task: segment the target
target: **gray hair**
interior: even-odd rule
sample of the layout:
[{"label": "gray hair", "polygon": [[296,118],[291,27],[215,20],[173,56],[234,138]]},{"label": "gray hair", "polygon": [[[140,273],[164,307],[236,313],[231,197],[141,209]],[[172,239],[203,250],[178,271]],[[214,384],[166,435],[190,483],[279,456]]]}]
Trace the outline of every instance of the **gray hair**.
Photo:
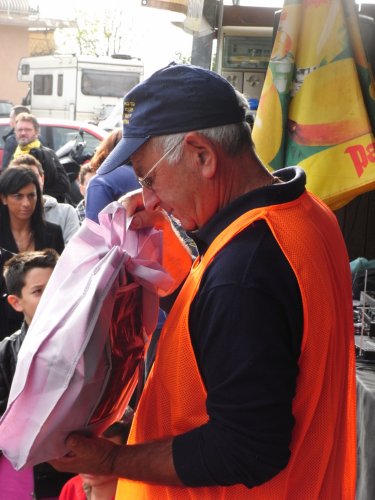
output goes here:
[{"label": "gray hair", "polygon": [[[244,122],[194,131],[205,137],[214,144],[218,145],[229,155],[234,156],[242,151],[252,145],[251,136],[251,130],[249,124]],[[170,149],[173,148],[166,161],[171,164],[180,161],[183,151],[183,141],[188,132],[176,134],[153,137],[152,142],[153,147],[162,150],[164,154]]]},{"label": "gray hair", "polygon": [[[202,135],[214,144],[219,145],[224,151],[228,155],[234,156],[242,151],[246,148],[252,147],[251,133],[251,129],[248,123],[245,121],[243,122],[193,131]],[[170,149],[174,148],[165,160],[170,164],[174,164],[181,160],[183,149],[183,140],[188,132],[152,137],[152,146],[163,151],[164,155]],[[245,112],[249,109],[248,102],[244,96],[240,92],[235,89],[236,94],[239,106],[243,108]]]}]

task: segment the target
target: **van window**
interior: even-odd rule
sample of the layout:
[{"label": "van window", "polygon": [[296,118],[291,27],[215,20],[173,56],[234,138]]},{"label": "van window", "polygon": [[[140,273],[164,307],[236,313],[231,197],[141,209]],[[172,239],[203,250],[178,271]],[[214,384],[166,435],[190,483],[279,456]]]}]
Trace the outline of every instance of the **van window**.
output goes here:
[{"label": "van window", "polygon": [[33,91],[34,95],[52,95],[52,91],[53,75],[47,74],[48,75],[45,74],[41,75],[34,75],[33,86]]},{"label": "van window", "polygon": [[128,72],[121,72],[97,70],[91,70],[85,69],[82,71],[81,90],[82,94],[92,96],[115,97],[121,97],[137,84],[139,83],[140,77],[138,73]]},{"label": "van window", "polygon": [[[51,136],[52,141],[47,142],[43,141],[45,146],[47,145],[56,151],[57,150],[69,141],[76,138],[78,135],[78,129],[75,129],[56,125],[53,127],[49,127],[49,133]],[[92,155],[102,140],[92,135],[88,132],[84,132],[84,140],[86,143],[85,152]],[[43,137],[43,130],[41,130],[42,139]]]},{"label": "van window", "polygon": [[57,96],[62,96],[63,94],[63,74],[59,74],[58,76],[57,87]]},{"label": "van window", "polygon": [[30,73],[30,65],[28,64],[22,64],[21,69],[21,74],[24,75],[29,75]]}]

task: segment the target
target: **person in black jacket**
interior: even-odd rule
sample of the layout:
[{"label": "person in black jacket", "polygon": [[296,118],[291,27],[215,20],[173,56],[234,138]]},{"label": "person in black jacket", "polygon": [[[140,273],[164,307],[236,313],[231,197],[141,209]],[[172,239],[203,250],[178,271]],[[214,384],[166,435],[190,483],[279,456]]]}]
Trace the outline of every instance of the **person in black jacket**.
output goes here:
[{"label": "person in black jacket", "polygon": [[[20,252],[26,251],[41,250],[45,248],[54,248],[60,255],[64,248],[64,241],[61,227],[57,225],[44,220],[42,195],[38,179],[33,171],[28,167],[9,168],[0,175],[0,272],[2,276],[2,266],[9,257]],[[22,321],[22,316],[13,312],[7,303],[4,296],[6,292],[4,281],[0,279],[0,338],[7,336],[19,328]]]},{"label": "person in black jacket", "polygon": [[56,154],[53,150],[42,145],[39,139],[39,125],[36,117],[28,113],[22,113],[17,116],[15,129],[15,133],[18,145],[14,152],[13,159],[22,154],[30,154],[36,158],[42,165],[44,172],[45,179],[44,186],[44,193],[55,198],[60,202],[70,201],[70,180],[64,168],[61,164]]},{"label": "person in black jacket", "polygon": [[[5,338],[0,343],[0,416],[5,412],[8,400],[11,386],[16,368],[18,354],[38,304],[59,257],[57,252],[51,248],[40,251],[26,252],[15,255],[4,264],[4,277],[8,293],[7,300],[11,307],[18,312],[23,314],[24,320],[20,330]],[[31,491],[22,489],[25,483],[32,484],[34,498],[38,499],[58,497],[62,487],[72,475],[57,472],[47,463],[38,464],[31,469],[26,469],[17,472],[8,467],[5,457],[0,457],[0,478],[5,467],[8,474],[14,475],[13,481],[7,481],[1,487],[2,498],[23,498],[30,497]]]},{"label": "person in black jacket", "polygon": [[18,143],[15,135],[15,131],[16,117],[21,113],[29,113],[28,107],[21,105],[17,105],[12,108],[9,116],[11,129],[7,134],[3,136],[4,145],[2,161],[2,170],[5,170],[8,166],[15,150],[16,150]]}]

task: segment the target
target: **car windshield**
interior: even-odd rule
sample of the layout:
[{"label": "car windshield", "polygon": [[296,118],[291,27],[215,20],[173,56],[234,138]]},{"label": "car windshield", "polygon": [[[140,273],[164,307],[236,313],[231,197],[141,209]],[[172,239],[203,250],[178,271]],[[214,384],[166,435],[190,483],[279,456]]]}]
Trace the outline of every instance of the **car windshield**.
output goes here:
[{"label": "car windshield", "polygon": [[[40,128],[40,132],[42,139],[44,145],[50,147],[56,151],[64,145],[71,140],[76,138],[79,133],[79,128],[75,129],[67,127],[58,126],[48,127],[43,124]],[[101,139],[96,137],[88,132],[89,131],[84,131],[84,140],[86,144],[85,152],[89,154],[94,154],[95,150],[100,143]]]},{"label": "car windshield", "polygon": [[10,132],[11,128],[11,126],[9,125],[3,125],[5,126],[0,126],[0,149],[3,149],[4,147],[4,137]]},{"label": "car windshield", "polygon": [[12,103],[5,101],[0,101],[0,117],[9,117],[10,112],[12,108]]}]

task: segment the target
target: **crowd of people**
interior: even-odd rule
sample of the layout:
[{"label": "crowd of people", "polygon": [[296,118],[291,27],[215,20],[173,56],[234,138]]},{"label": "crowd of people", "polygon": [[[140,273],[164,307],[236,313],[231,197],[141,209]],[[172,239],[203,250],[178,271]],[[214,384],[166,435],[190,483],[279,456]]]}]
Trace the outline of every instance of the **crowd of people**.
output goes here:
[{"label": "crowd of people", "polygon": [[[214,72],[193,66],[172,64],[158,71],[131,90],[124,98],[123,129],[115,129],[102,143],[89,163],[81,168],[79,182],[83,199],[75,211],[66,201],[65,181],[49,150],[40,143],[36,118],[22,110],[15,118],[14,131],[17,144],[10,140],[8,161],[0,175],[0,239],[2,271],[2,336],[0,357],[11,356],[0,367],[0,405],[4,412],[18,352],[37,305],[30,291],[35,286],[41,294],[55,261],[85,217],[98,221],[98,214],[110,201],[119,200],[132,218],[131,227],[137,231],[150,226],[163,230],[166,247],[170,228],[181,232],[181,251],[190,248],[193,265],[174,295],[161,300],[162,320],[152,350],[152,365],[133,418],[127,419],[125,433],[121,423],[98,437],[76,432],[67,437],[68,454],[44,464],[61,473],[78,474],[53,496],[66,500],[79,498],[126,499],[293,499],[354,499],[356,470],[355,373],[350,266],[343,238],[334,214],[306,188],[306,174],[296,165],[271,173],[259,160],[252,142],[245,99],[223,78]],[[179,266],[179,248],[174,248],[174,265]]]},{"label": "crowd of people", "polygon": [[[71,238],[86,218],[86,192],[90,179],[94,177],[97,169],[122,135],[121,129],[112,132],[101,144],[91,160],[81,165],[77,181],[83,198],[76,207],[69,196],[70,182],[54,151],[43,146],[39,133],[38,119],[24,106],[14,106],[10,114],[11,131],[5,136],[2,166],[0,174],[0,270],[1,286],[0,319],[0,417],[5,411],[19,351],[41,296],[58,258]],[[112,498],[115,493],[117,478],[79,477],[61,490],[72,474],[58,472],[47,462],[15,472],[0,451],[0,472],[1,494],[8,498],[27,499],[32,494],[37,498],[57,499],[61,493],[61,498],[69,499],[82,498]],[[131,166],[124,167],[128,178],[123,182],[121,177],[111,183],[94,182],[89,206],[91,218],[97,221],[100,210],[129,190],[138,187],[138,181]],[[130,427],[129,416],[126,422],[117,422],[102,435],[115,442],[124,443]]]}]

